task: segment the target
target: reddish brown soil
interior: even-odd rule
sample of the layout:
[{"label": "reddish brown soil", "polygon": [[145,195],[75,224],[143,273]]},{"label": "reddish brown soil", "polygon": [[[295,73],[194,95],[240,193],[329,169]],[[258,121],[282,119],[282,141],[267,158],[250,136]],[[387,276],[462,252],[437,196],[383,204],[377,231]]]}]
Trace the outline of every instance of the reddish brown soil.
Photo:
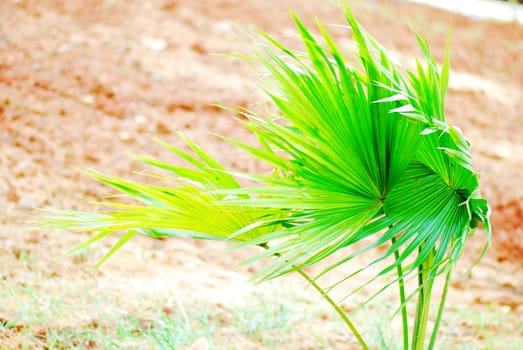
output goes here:
[{"label": "reddish brown soil", "polygon": [[[93,168],[113,174],[128,176],[143,167],[125,156],[129,153],[148,154],[177,161],[152,140],[151,134],[177,145],[181,144],[175,132],[181,131],[204,146],[229,166],[241,170],[260,168],[255,162],[241,157],[225,143],[208,134],[213,132],[245,140],[251,138],[228,113],[214,107],[212,103],[255,108],[260,98],[256,73],[244,62],[212,53],[247,53],[247,45],[236,37],[234,23],[247,27],[257,26],[293,46],[296,42],[287,8],[293,8],[307,25],[313,25],[315,15],[324,23],[344,23],[338,8],[328,1],[156,0],[147,1],[123,0],[62,1],[58,0],[2,0],[0,9],[0,276],[9,276],[23,283],[29,267],[18,259],[22,253],[31,253],[43,268],[42,278],[61,276],[77,279],[87,278],[95,260],[54,259],[87,236],[52,232],[26,232],[23,225],[34,207],[87,208],[86,201],[99,199],[109,191],[76,172],[73,168]],[[523,64],[523,26],[483,22],[397,1],[349,1],[356,15],[368,30],[408,64],[418,51],[409,25],[426,34],[438,59],[442,59],[449,25],[451,29],[451,60],[453,69],[447,103],[448,119],[462,128],[471,141],[476,168],[482,171],[483,192],[492,204],[493,246],[477,274],[454,285],[450,295],[477,305],[499,303],[521,312],[523,300],[523,175]],[[220,249],[206,243],[165,244],[163,255],[176,251],[178,258],[158,259],[157,264],[197,273],[203,268],[219,286],[222,274],[245,255],[241,252],[226,255],[215,253]],[[108,268],[123,274],[142,276],[130,259],[113,263]],[[481,234],[465,257],[471,262],[481,243]],[[350,37],[339,28],[332,30],[336,39],[350,43]],[[138,239],[137,245],[151,250],[151,241]]]}]

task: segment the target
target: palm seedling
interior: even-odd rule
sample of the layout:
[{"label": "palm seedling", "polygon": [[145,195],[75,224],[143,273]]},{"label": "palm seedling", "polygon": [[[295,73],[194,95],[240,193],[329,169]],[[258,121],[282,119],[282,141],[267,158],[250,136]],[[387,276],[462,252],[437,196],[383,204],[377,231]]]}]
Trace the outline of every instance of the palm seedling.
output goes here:
[{"label": "palm seedling", "polygon": [[[429,309],[434,282],[440,276],[445,281],[428,348],[434,348],[452,269],[460,257],[468,236],[481,222],[489,237],[488,204],[479,194],[477,174],[472,170],[469,143],[457,128],[445,122],[444,104],[449,74],[448,52],[443,65],[439,68],[424,39],[416,35],[424,57],[413,72],[396,66],[382,47],[357,23],[347,6],[342,5],[357,48],[355,54],[360,64],[352,64],[318,21],[319,35],[314,35],[294,16],[295,23],[304,46],[304,51],[291,50],[261,31],[255,38],[254,56],[269,74],[263,89],[279,111],[273,115],[263,115],[244,110],[241,123],[256,136],[260,146],[255,147],[236,140],[226,140],[275,169],[270,175],[237,173],[226,169],[195,143],[181,136],[191,150],[187,152],[163,142],[158,141],[188,163],[187,167],[172,165],[149,157],[135,156],[139,161],[168,172],[165,177],[173,186],[152,185],[89,171],[88,175],[136,200],[140,204],[128,204],[111,201],[98,203],[103,210],[98,213],[59,211],[40,220],[45,228],[64,228],[95,233],[79,249],[116,232],[123,232],[119,240],[103,259],[100,264],[136,234],[156,237],[190,237],[200,239],[233,241],[238,247],[257,246],[263,248],[246,263],[267,259],[267,264],[255,277],[261,281],[296,272],[302,275],[335,309],[365,350],[368,346],[347,315],[318,283],[318,277],[380,246],[379,256],[369,260],[367,267],[385,263],[384,267],[365,284],[370,284],[379,277],[389,277],[386,287],[397,284],[402,325],[404,349],[425,349]],[[308,276],[302,268],[321,262],[340,250],[335,259],[329,259],[318,275]],[[417,303],[410,338],[407,306],[412,297]],[[418,286],[408,293],[405,282],[408,277],[415,277]],[[240,186],[238,178],[248,178],[253,185]],[[364,272],[366,267],[349,273],[345,279]]]}]

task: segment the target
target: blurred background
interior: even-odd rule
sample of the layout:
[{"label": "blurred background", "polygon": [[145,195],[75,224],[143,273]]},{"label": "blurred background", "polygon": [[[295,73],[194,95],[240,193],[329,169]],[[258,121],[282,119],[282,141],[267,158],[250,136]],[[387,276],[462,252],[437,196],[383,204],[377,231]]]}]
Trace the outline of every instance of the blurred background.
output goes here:
[{"label": "blurred background", "polygon": [[[64,256],[66,251],[88,238],[83,233],[26,231],[26,222],[37,208],[90,209],[89,201],[97,201],[112,192],[88,179],[73,168],[90,168],[116,175],[138,178],[143,167],[125,156],[130,153],[152,155],[174,163],[180,162],[151,139],[154,135],[180,147],[177,131],[182,131],[230,167],[241,171],[265,169],[209,133],[213,132],[253,143],[253,137],[235,121],[233,113],[213,107],[214,103],[257,110],[264,98],[258,89],[259,75],[245,62],[215,53],[249,53],[248,43],[238,37],[239,26],[250,30],[257,26],[292,47],[299,43],[288,12],[291,8],[311,28],[317,16],[342,46],[353,48],[350,33],[336,24],[344,24],[343,16],[331,0],[269,0],[89,0],[1,0],[0,9],[0,300],[0,345],[10,348],[104,348],[120,346],[128,348],[257,349],[350,349],[351,340],[325,305],[318,304],[313,292],[293,292],[292,282],[275,281],[255,288],[247,280],[259,266],[237,267],[252,251],[222,252],[226,245],[179,240],[158,242],[139,237],[93,274],[93,267],[114,240],[92,247],[77,256]],[[361,24],[407,67],[412,67],[419,52],[411,28],[427,36],[436,58],[441,62],[449,32],[452,70],[446,108],[449,121],[459,126],[471,141],[476,170],[481,173],[482,188],[493,209],[493,244],[485,259],[468,275],[458,274],[449,297],[448,321],[443,326],[442,349],[523,349],[523,84],[523,34],[521,5],[498,1],[447,1],[351,0],[347,1]],[[485,239],[478,231],[458,271],[464,272],[473,264]],[[367,333],[380,340],[380,325],[387,326],[388,319],[368,319],[365,312],[355,311],[362,323],[370,325]],[[347,302],[347,311],[356,307]]]}]

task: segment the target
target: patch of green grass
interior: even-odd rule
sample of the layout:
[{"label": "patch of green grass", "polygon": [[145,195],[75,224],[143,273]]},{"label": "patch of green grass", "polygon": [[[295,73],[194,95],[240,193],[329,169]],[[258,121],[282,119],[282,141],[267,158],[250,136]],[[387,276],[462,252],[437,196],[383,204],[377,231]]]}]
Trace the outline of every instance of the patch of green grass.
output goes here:
[{"label": "patch of green grass", "polygon": [[452,347],[462,350],[490,350],[501,349],[512,350],[523,349],[523,314],[504,306],[496,304],[491,304],[479,310],[475,307],[464,308],[462,307],[449,310],[440,341],[441,348],[447,348]]},{"label": "patch of green grass", "polygon": [[305,307],[307,300],[285,290],[271,290],[264,293],[254,292],[232,305],[216,305],[197,295],[184,298],[182,308],[175,303],[169,290],[155,296],[129,290],[127,295],[124,291],[111,291],[98,288],[98,281],[94,279],[77,283],[60,278],[48,280],[42,285],[32,284],[36,281],[29,278],[22,283],[8,278],[1,282],[0,297],[4,302],[0,308],[0,344],[9,344],[6,349],[17,347],[31,349],[152,349],[183,349],[202,337],[208,340],[209,349],[245,349],[262,346],[268,349],[278,349],[291,346],[300,337],[319,346],[312,335],[303,337],[297,324],[311,325],[315,308]]},{"label": "patch of green grass", "polygon": [[[210,349],[289,349],[309,347],[314,349],[343,348],[356,344],[355,339],[339,332],[341,322],[326,305],[288,288],[271,286],[268,290],[252,292],[233,304],[223,305],[210,302],[200,294],[184,293],[181,308],[169,290],[154,296],[134,291],[101,291],[98,280],[94,279],[77,283],[60,278],[37,282],[39,274],[30,277],[29,271],[23,283],[7,278],[0,281],[0,337],[1,350],[14,348],[29,349],[184,349],[200,338],[206,338]],[[475,305],[450,308],[442,325],[442,335],[438,344],[440,349],[477,350],[484,349],[503,349],[514,350],[523,348],[523,315],[508,308],[493,304],[480,309]],[[401,326],[391,321],[390,316],[397,306],[390,301],[381,301],[365,308],[351,310],[354,319],[360,326],[373,349],[401,350],[401,343],[397,336]]]},{"label": "patch of green grass", "polygon": [[271,348],[282,341],[280,339],[286,339],[293,324],[302,320],[303,315],[300,310],[296,308],[296,302],[291,303],[290,296],[274,300],[270,300],[261,296],[257,296],[251,303],[235,307],[232,313],[232,323],[237,327],[242,330],[243,334],[260,342]]}]

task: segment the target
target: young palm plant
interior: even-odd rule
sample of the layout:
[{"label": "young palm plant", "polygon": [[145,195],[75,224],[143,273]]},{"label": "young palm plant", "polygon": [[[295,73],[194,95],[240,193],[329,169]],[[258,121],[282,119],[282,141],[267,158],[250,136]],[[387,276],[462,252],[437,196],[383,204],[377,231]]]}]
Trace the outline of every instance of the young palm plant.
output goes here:
[{"label": "young palm plant", "polygon": [[[135,156],[139,161],[168,172],[169,187],[136,182],[91,171],[86,172],[91,177],[136,200],[140,204],[125,204],[112,201],[98,203],[102,210],[98,213],[58,211],[41,219],[44,228],[64,228],[95,233],[79,249],[116,232],[123,232],[120,239],[102,260],[99,265],[136,234],[154,237],[186,237],[237,242],[238,247],[257,246],[263,248],[246,263],[267,259],[267,265],[255,276],[259,282],[297,271],[335,308],[363,349],[369,348],[347,315],[317,282],[318,277],[377,247],[386,247],[363,268],[346,275],[348,279],[380,263],[383,269],[369,278],[365,286],[387,275],[389,282],[380,291],[393,284],[397,284],[403,331],[403,349],[426,349],[427,327],[434,281],[441,276],[444,284],[428,348],[434,348],[451,273],[463,250],[467,237],[481,222],[489,238],[488,204],[480,195],[477,175],[472,168],[468,142],[459,130],[445,121],[444,104],[449,74],[449,53],[440,69],[423,38],[416,36],[424,56],[424,63],[417,61],[416,71],[407,71],[397,66],[386,52],[357,22],[346,5],[341,5],[358,48],[356,55],[360,64],[352,64],[318,21],[319,35],[314,35],[293,15],[295,23],[304,45],[305,51],[292,51],[261,31],[255,38],[254,56],[269,72],[264,91],[280,112],[273,115],[262,115],[244,110],[241,123],[257,137],[259,148],[235,140],[226,140],[274,168],[271,174],[241,174],[228,170],[196,144],[181,135],[191,151],[187,152],[163,142],[159,142],[187,162],[187,167],[172,165],[149,157]],[[319,262],[339,251],[344,253],[330,259],[317,276],[308,276],[302,269]],[[418,301],[410,337],[406,305],[413,298]],[[404,282],[410,277],[417,279],[417,287],[408,292]],[[238,178],[248,178],[253,185],[241,187]]]}]

